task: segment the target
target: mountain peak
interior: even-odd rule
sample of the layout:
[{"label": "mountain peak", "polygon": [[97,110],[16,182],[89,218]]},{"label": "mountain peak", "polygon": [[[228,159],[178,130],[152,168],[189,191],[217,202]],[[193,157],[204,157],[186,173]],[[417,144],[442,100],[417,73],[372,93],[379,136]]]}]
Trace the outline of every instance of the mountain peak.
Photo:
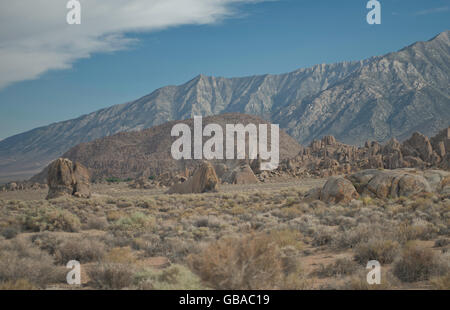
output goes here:
[{"label": "mountain peak", "polygon": [[433,38],[428,41],[441,41],[445,43],[448,43],[450,40],[450,30],[447,30],[442,32]]}]

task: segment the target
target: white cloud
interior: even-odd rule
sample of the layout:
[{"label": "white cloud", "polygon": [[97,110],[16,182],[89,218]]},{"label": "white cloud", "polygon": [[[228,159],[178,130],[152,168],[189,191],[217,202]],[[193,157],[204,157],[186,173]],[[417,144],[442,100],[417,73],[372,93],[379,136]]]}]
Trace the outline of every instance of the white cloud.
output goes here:
[{"label": "white cloud", "polygon": [[70,68],[72,63],[78,59],[89,57],[92,53],[114,51],[127,47],[133,41],[126,33],[141,31],[154,31],[173,26],[189,24],[210,24],[235,14],[234,4],[241,2],[258,2],[258,0],[80,0],[82,11],[81,25],[67,25],[66,20],[68,9],[66,9],[67,0],[22,0],[18,1],[1,1],[0,6],[0,89],[12,83],[36,78],[49,70]]},{"label": "white cloud", "polygon": [[416,12],[414,15],[416,16],[425,15],[429,15],[429,14],[445,12],[449,11],[450,7],[448,6],[444,6],[446,7],[441,7],[428,9]]}]

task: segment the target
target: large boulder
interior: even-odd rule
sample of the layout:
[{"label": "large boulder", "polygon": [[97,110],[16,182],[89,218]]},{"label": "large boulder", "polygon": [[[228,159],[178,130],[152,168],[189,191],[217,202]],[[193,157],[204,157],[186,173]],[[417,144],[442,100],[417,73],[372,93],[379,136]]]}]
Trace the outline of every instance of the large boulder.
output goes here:
[{"label": "large boulder", "polygon": [[48,172],[47,182],[49,189],[47,199],[52,199],[67,195],[72,195],[79,197],[89,198],[91,196],[90,187],[90,178],[88,170],[81,163],[74,163],[68,159],[64,158],[59,158],[50,164]]},{"label": "large boulder", "polygon": [[431,161],[433,153],[432,145],[428,137],[420,133],[415,132],[411,137],[402,144],[401,148],[403,156],[409,156],[418,157],[425,161]]},{"label": "large boulder", "polygon": [[178,194],[199,193],[212,192],[217,192],[218,188],[219,180],[212,165],[208,162],[203,162],[194,172],[190,178],[184,182],[173,185],[166,193],[171,194],[177,193]]},{"label": "large boulder", "polygon": [[90,185],[90,175],[88,169],[81,164],[77,162],[73,162],[73,173],[75,181],[73,185],[73,195],[77,197],[84,198],[88,198],[91,196]]},{"label": "large boulder", "polygon": [[423,192],[432,192],[432,189],[430,185],[423,175],[412,169],[382,170],[369,169],[358,172],[349,176],[350,181],[351,180],[359,194],[364,194],[381,198],[394,198],[402,196],[408,197]]},{"label": "large boulder", "polygon": [[252,184],[259,183],[259,181],[251,167],[247,161],[240,161],[234,162],[229,164],[227,171],[221,175],[221,179],[223,183],[236,184]]},{"label": "large boulder", "polygon": [[383,159],[384,163],[384,167],[388,169],[395,169],[400,168],[405,166],[401,149],[401,144],[394,138],[393,138],[387,142],[386,145],[383,146],[382,151]]},{"label": "large boulder", "polygon": [[242,165],[234,169],[233,173],[232,174],[232,179],[231,183],[234,184],[252,184],[259,183],[259,181],[248,164],[244,165]]},{"label": "large boulder", "polygon": [[347,179],[343,177],[330,177],[325,184],[320,192],[320,200],[329,203],[346,203],[350,201],[359,197],[359,195],[356,190],[352,183]]}]

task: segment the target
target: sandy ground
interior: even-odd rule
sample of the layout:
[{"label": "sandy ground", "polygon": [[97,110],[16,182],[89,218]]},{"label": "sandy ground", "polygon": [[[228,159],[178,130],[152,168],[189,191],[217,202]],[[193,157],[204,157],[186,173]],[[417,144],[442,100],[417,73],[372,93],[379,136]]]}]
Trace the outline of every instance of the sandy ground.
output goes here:
[{"label": "sandy ground", "polygon": [[[274,190],[294,187],[306,190],[317,187],[321,187],[326,181],[326,179],[320,179],[311,178],[307,179],[297,179],[290,181],[241,185],[236,185],[224,184],[219,187],[219,192],[248,192],[266,190]],[[117,184],[93,184],[91,190],[94,197],[97,195],[106,195],[114,197],[120,197],[151,196],[164,194],[167,188],[155,189],[133,189],[129,188],[127,183],[119,183]],[[37,190],[27,190],[7,192],[0,192],[0,199],[7,200],[38,200],[45,199],[48,191],[47,189],[41,189]]]}]

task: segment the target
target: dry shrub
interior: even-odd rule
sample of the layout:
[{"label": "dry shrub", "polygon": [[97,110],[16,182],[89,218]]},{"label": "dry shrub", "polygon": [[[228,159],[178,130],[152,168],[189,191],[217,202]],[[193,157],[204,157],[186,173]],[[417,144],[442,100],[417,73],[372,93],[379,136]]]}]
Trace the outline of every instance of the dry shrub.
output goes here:
[{"label": "dry shrub", "polygon": [[26,279],[19,279],[17,280],[11,280],[4,282],[0,283],[0,290],[32,290],[36,289],[36,287]]},{"label": "dry shrub", "polygon": [[126,213],[124,211],[120,210],[113,210],[108,212],[106,217],[108,222],[114,222],[120,219],[121,218],[126,216]]},{"label": "dry shrub", "polygon": [[283,229],[281,230],[273,230],[270,232],[270,236],[273,241],[274,242],[281,248],[288,246],[292,246],[299,250],[301,250],[302,249],[304,245],[302,241],[302,235],[299,231],[291,229]]},{"label": "dry shrub", "polygon": [[105,254],[105,248],[104,244],[98,241],[81,237],[82,238],[70,238],[62,242],[57,248],[55,252],[55,256],[56,260],[59,264],[65,264],[72,260],[76,260],[80,262],[80,263],[84,263],[101,260]]},{"label": "dry shrub", "polygon": [[225,238],[211,244],[204,249],[201,253],[188,256],[188,262],[191,268],[200,278],[208,283],[213,287],[217,289],[270,289],[277,288],[283,280],[283,272],[280,252],[278,247],[268,235],[262,234],[257,235],[253,234],[242,238]]},{"label": "dry shrub", "polygon": [[435,237],[438,231],[438,229],[431,223],[421,220],[417,220],[412,224],[406,223],[402,223],[396,227],[396,234],[397,240],[402,243],[405,243],[409,241],[420,240],[429,240]]},{"label": "dry shrub", "polygon": [[38,231],[57,231],[76,232],[80,230],[81,224],[79,218],[75,215],[65,210],[46,208],[34,208],[36,209],[28,210],[22,218],[22,224],[25,230]]},{"label": "dry shrub", "polygon": [[105,230],[108,226],[108,222],[106,218],[104,217],[90,217],[88,220],[86,225],[87,229],[101,230]]},{"label": "dry shrub", "polygon": [[359,267],[355,262],[347,258],[339,258],[333,263],[326,265],[321,264],[319,268],[312,273],[320,278],[333,277],[337,277],[351,275],[357,271]]},{"label": "dry shrub", "polygon": [[51,255],[54,255],[61,242],[61,240],[56,237],[55,233],[47,232],[41,232],[43,233],[38,233],[32,236],[31,239],[32,243],[41,249],[45,251]]},{"label": "dry shrub", "polygon": [[333,237],[336,233],[333,229],[327,226],[319,226],[317,230],[313,233],[313,238],[311,244],[314,246],[322,246],[327,245],[331,243],[333,239]]},{"label": "dry shrub", "polygon": [[6,239],[11,239],[16,237],[20,232],[20,227],[16,225],[15,225],[4,228],[1,232],[1,235]]},{"label": "dry shrub", "polygon": [[137,286],[140,289],[172,290],[198,290],[207,288],[201,283],[200,279],[187,268],[180,265],[173,265],[162,270],[148,269],[138,272],[136,276]]},{"label": "dry shrub", "polygon": [[450,274],[449,274],[439,277],[432,278],[430,281],[434,289],[441,290],[450,290]]},{"label": "dry shrub", "polygon": [[116,290],[131,287],[134,281],[134,276],[135,272],[132,266],[128,264],[116,263],[99,263],[88,269],[88,275],[91,281],[91,285],[96,288],[103,289],[111,289]]},{"label": "dry shrub", "polygon": [[395,262],[393,268],[393,274],[403,282],[413,282],[427,280],[431,277],[445,275],[448,271],[448,262],[443,262],[431,249],[420,246],[414,243],[410,243],[405,246],[402,252],[400,259]]},{"label": "dry shrub", "polygon": [[53,263],[53,258],[47,253],[42,251],[31,243],[21,239],[14,239],[10,241],[5,241],[0,244],[0,282],[7,282],[12,283],[21,279],[25,279],[35,286],[44,287],[48,284],[63,281],[64,277],[58,268]]},{"label": "dry shrub", "polygon": [[376,260],[383,264],[389,264],[393,262],[395,258],[398,253],[399,247],[399,243],[395,241],[379,239],[371,239],[367,242],[363,242],[359,244],[355,249],[354,259],[361,264],[366,264],[371,260]]},{"label": "dry shrub", "polygon": [[435,239],[434,247],[444,247],[450,244],[450,239],[441,238],[436,240]]},{"label": "dry shrub", "polygon": [[398,287],[398,280],[388,271],[382,269],[381,274],[381,284],[369,284],[367,281],[367,276],[368,270],[365,270],[358,272],[345,281],[344,284],[340,285],[337,289],[350,290],[384,290],[393,289],[394,287]]},{"label": "dry shrub", "polygon": [[130,215],[125,217],[121,217],[116,221],[109,227],[111,231],[117,235],[127,236],[130,237],[135,237],[140,234],[146,232],[152,231],[156,228],[156,223],[155,219],[151,216],[146,215],[140,212],[135,212]]},{"label": "dry shrub", "polygon": [[136,262],[136,258],[132,251],[130,247],[117,247],[112,249],[107,253],[105,257],[105,261],[109,263],[131,264],[132,264]]}]

